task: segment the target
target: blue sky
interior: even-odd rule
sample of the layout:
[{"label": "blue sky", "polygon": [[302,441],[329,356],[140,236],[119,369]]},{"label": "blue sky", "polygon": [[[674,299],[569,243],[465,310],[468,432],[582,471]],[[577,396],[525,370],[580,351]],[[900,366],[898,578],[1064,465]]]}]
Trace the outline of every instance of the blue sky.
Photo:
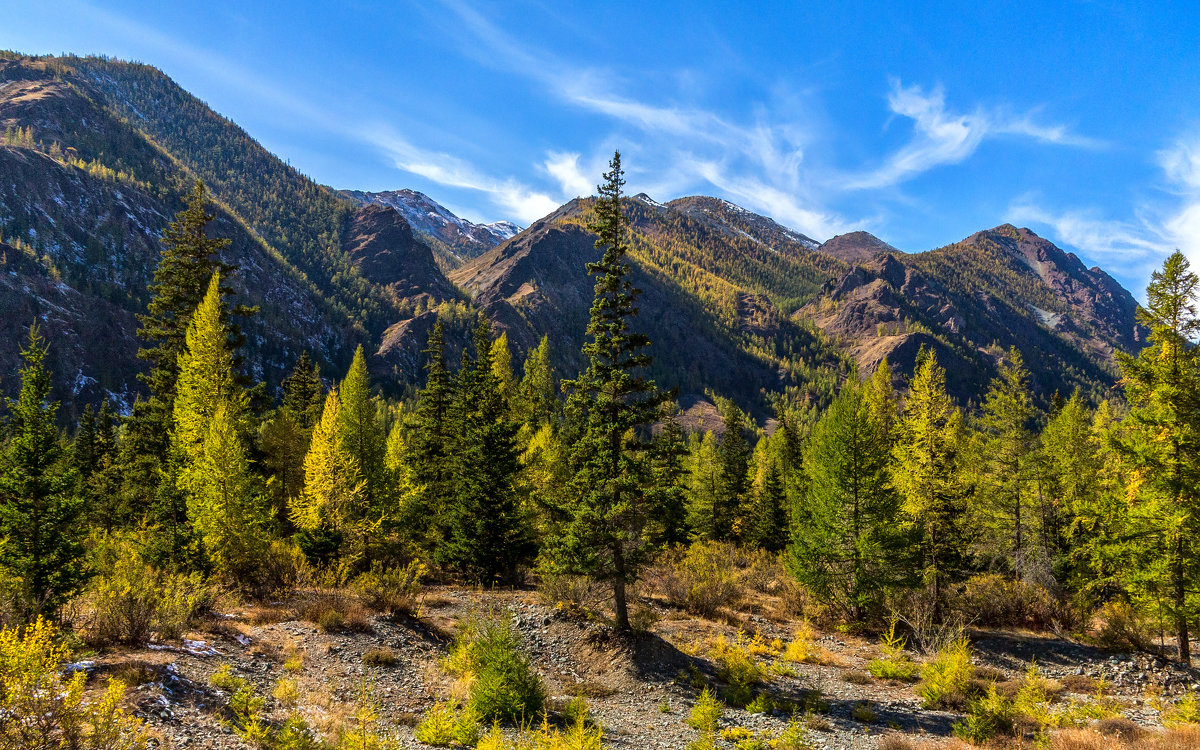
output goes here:
[{"label": "blue sky", "polygon": [[1183,248],[1200,268],[1200,6],[1182,2],[997,2],[583,3],[549,2],[470,3],[453,0],[366,2],[14,2],[3,0],[0,47],[31,53],[100,53],[154,64],[302,171],[331,186],[374,190],[415,187],[473,220],[511,219],[525,225],[573,196],[590,193],[614,147],[624,152],[630,192],[644,191],[660,201],[694,193],[722,196],[821,240],[851,229],[866,229],[906,251],[929,250],[1006,221],[1027,226],[1109,271],[1139,295],[1150,272],[1173,247]]}]

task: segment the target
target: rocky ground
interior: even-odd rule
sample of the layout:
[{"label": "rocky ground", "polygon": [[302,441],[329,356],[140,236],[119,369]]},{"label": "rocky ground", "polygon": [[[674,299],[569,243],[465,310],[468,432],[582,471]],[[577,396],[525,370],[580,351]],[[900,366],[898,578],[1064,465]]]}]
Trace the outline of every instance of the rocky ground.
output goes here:
[{"label": "rocky ground", "polygon": [[[617,639],[605,626],[547,605],[532,591],[484,591],[446,587],[428,588],[416,616],[391,619],[372,615],[368,632],[327,633],[298,618],[296,606],[257,606],[230,610],[206,622],[181,642],[99,654],[87,666],[96,676],[115,675],[130,683],[129,702],[157,736],[158,747],[219,749],[248,747],[220,721],[227,697],[210,685],[210,676],[225,664],[257,686],[276,719],[284,713],[269,696],[281,676],[298,680],[300,709],[318,727],[329,727],[351,714],[364,689],[379,703],[382,726],[406,748],[423,747],[413,739],[413,727],[430,704],[453,694],[452,680],[439,668],[459,623],[478,616],[510,617],[547,686],[554,707],[573,695],[585,696],[610,748],[684,748],[699,735],[684,723],[703,681],[712,680],[716,670],[702,645],[721,635],[734,640],[739,631],[789,641],[798,623],[782,618],[729,614],[720,621],[700,619],[650,601],[646,605],[657,620],[646,634]],[[818,691],[828,710],[810,718],[808,737],[814,748],[876,748],[881,736],[900,733],[925,740],[947,737],[959,714],[924,709],[910,684],[872,680],[862,671],[879,650],[871,639],[819,633],[816,643],[826,651],[825,664],[789,663],[791,674],[771,676],[765,687],[773,697],[802,704]],[[1159,716],[1148,700],[1147,687],[1171,693],[1200,688],[1200,674],[1146,655],[1115,655],[1063,638],[1006,631],[971,631],[977,666],[993,668],[998,679],[1017,678],[1034,659],[1047,676],[1060,679],[1071,690],[1085,692],[1103,676],[1129,719],[1145,726],[1158,726]],[[789,713],[754,714],[730,708],[721,724],[777,733],[787,725]],[[390,666],[366,666],[363,654],[383,647],[396,656]]]}]

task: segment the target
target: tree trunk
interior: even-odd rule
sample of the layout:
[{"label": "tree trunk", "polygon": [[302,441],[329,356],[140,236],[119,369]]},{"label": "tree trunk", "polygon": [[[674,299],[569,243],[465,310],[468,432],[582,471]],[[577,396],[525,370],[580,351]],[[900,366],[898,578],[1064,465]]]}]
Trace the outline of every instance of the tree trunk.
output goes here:
[{"label": "tree trunk", "polygon": [[1178,645],[1178,652],[1180,661],[1189,666],[1191,665],[1189,627],[1186,608],[1186,585],[1184,569],[1184,542],[1182,536],[1176,540],[1175,557],[1173,569],[1174,587],[1174,603]]},{"label": "tree trunk", "polygon": [[613,548],[613,558],[615,574],[613,581],[614,607],[615,617],[615,626],[618,631],[627,632],[631,630],[627,608],[625,569],[625,563],[619,543]]}]

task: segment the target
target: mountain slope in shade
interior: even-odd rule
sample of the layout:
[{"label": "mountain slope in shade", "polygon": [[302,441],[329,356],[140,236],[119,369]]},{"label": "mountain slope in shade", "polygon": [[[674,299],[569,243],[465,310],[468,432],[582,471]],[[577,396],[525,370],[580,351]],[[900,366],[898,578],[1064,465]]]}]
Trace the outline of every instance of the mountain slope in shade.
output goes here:
[{"label": "mountain slope in shade", "polygon": [[457,216],[425,194],[409,189],[391,191],[373,192],[345,190],[342,194],[359,203],[388,206],[398,211],[420,236],[427,238],[445,266],[452,268],[478,256],[521,232],[521,227],[507,221],[477,224]]},{"label": "mountain slope in shade", "polygon": [[818,248],[820,252],[830,255],[848,263],[864,263],[886,253],[897,255],[902,254],[899,250],[869,233],[864,231],[856,231],[834,237],[821,244]]},{"label": "mountain slope in shade", "polygon": [[935,349],[947,369],[950,388],[962,399],[976,397],[987,385],[1005,351],[1015,345],[1031,371],[1034,389],[1045,397],[1056,390],[1066,394],[1077,388],[1096,398],[1115,382],[1116,374],[1112,353],[1118,349],[1134,351],[1141,346],[1146,334],[1136,321],[1137,305],[1131,294],[1100,269],[1088,269],[1075,257],[1026,229],[1002,225],[941,249],[911,255],[884,254],[858,266],[826,286],[821,296],[799,313],[813,321],[857,361],[862,372],[870,372],[885,355],[899,373],[910,373],[921,346]]}]

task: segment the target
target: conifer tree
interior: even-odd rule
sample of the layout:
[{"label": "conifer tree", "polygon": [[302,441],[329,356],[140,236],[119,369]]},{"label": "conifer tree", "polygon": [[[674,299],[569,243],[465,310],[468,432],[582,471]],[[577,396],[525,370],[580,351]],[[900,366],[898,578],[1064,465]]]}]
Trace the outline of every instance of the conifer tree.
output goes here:
[{"label": "conifer tree", "polygon": [[517,385],[512,366],[512,354],[506,332],[502,332],[491,343],[490,359],[492,364],[493,374],[497,382],[501,395],[506,403],[511,405],[516,395]]},{"label": "conifer tree", "polygon": [[459,381],[450,411],[453,437],[450,457],[454,488],[444,524],[448,534],[438,551],[438,559],[471,580],[486,584],[515,581],[516,565],[531,553],[530,535],[517,498],[517,476],[520,470],[516,442],[517,426],[511,420],[492,356],[495,351],[487,319],[481,317],[474,336],[475,359],[465,362],[459,373]]},{"label": "conifer tree", "polygon": [[107,398],[97,414],[88,404],[83,412],[72,448],[72,460],[76,474],[77,492],[83,504],[91,524],[109,531],[128,521],[128,513],[122,502],[118,476],[116,429],[114,418]]},{"label": "conifer tree", "polygon": [[317,367],[304,351],[291,373],[282,381],[283,397],[281,405],[259,429],[259,445],[264,454],[263,463],[274,480],[272,487],[277,518],[286,522],[291,501],[302,491],[304,483],[304,459],[307,454],[313,428],[319,419],[325,398]]},{"label": "conifer tree", "polygon": [[556,421],[562,406],[558,397],[558,386],[551,360],[549,339],[544,335],[538,346],[529,353],[524,364],[523,375],[518,388],[518,416],[522,421],[536,426]]},{"label": "conifer tree", "polygon": [[445,360],[443,323],[439,318],[431,328],[425,354],[426,384],[418,396],[416,411],[410,424],[410,436],[405,446],[405,463],[410,471],[414,485],[419,488],[414,502],[409,505],[400,521],[401,525],[416,542],[427,551],[434,550],[445,534],[439,520],[445,517],[444,506],[453,489],[449,457],[451,435],[450,410],[454,395],[454,388]]},{"label": "conifer tree", "polygon": [[21,354],[24,364],[20,372],[21,386],[17,400],[8,399],[7,445],[0,456],[0,554],[0,564],[17,586],[15,607],[20,618],[28,622],[40,616],[55,617],[60,606],[79,590],[84,580],[82,535],[79,519],[83,508],[75,486],[75,479],[63,453],[55,421],[58,403],[49,400],[52,378],[46,366],[47,345],[34,324],[30,329],[27,345]]},{"label": "conifer tree", "polygon": [[782,551],[787,545],[789,538],[789,518],[786,505],[786,497],[780,471],[774,459],[769,456],[764,456],[766,463],[760,484],[755,488],[753,506],[747,530],[746,540],[751,546],[775,553]]},{"label": "conifer tree", "polygon": [[1027,578],[1031,573],[1029,554],[1038,526],[1033,510],[1033,490],[1029,488],[1034,479],[1035,436],[1032,425],[1035,413],[1028,385],[1029,374],[1018,351],[1013,347],[985,395],[974,443],[974,466],[978,475],[976,508],[979,527],[990,531],[998,550],[1007,558],[1013,574],[1018,578]]},{"label": "conifer tree", "polygon": [[656,546],[669,547],[686,543],[689,535],[686,489],[687,470],[685,462],[689,453],[682,429],[672,413],[664,420],[661,431],[654,443],[652,472],[653,476],[652,485],[658,495],[652,503],[657,507],[649,537]]},{"label": "conifer tree", "polygon": [[363,347],[359,345],[339,392],[342,442],[356,462],[364,484],[363,503],[373,517],[385,515],[389,503],[385,461],[385,436],[379,420],[379,405],[377,399],[372,396]]},{"label": "conifer tree", "polygon": [[291,373],[282,381],[283,395],[281,408],[302,431],[310,432],[319,420],[325,399],[324,389],[320,379],[319,369],[305,350],[301,355]]},{"label": "conifer tree", "polygon": [[220,273],[216,271],[211,278],[206,294],[197,308],[185,334],[185,348],[178,361],[177,390],[173,405],[174,423],[173,440],[181,463],[179,481],[181,488],[187,489],[192,481],[191,474],[203,454],[203,444],[208,434],[210,423],[219,406],[226,404],[230,411],[230,418],[244,430],[246,398],[235,377],[233,356],[227,336],[226,320],[227,312],[220,285]]},{"label": "conifer tree", "polygon": [[243,436],[244,427],[240,410],[222,399],[209,422],[195,470],[192,475],[188,506],[190,516],[206,552],[216,570],[230,583],[253,589],[264,582],[261,563],[269,546],[267,531],[268,514],[257,479],[251,473]]},{"label": "conifer tree", "polygon": [[619,152],[614,155],[595,204],[595,219],[588,228],[597,235],[596,247],[604,253],[600,261],[588,265],[589,273],[597,277],[583,354],[589,362],[585,370],[567,385],[569,420],[574,426],[571,445],[572,480],[569,489],[575,500],[555,550],[555,560],[565,570],[611,584],[617,630],[630,629],[625,588],[636,579],[653,546],[644,531],[651,513],[649,442],[639,432],[657,419],[668,397],[642,374],[651,363],[648,337],[630,330],[638,293],[629,277],[627,223],[620,196],[624,181]]},{"label": "conifer tree", "polygon": [[787,561],[790,570],[809,589],[844,618],[862,621],[873,604],[878,604],[883,593],[901,580],[903,539],[898,533],[899,500],[889,483],[889,447],[883,423],[877,417],[878,402],[869,398],[870,388],[849,381],[815,426],[805,453],[805,468],[809,481],[805,500],[797,509]]},{"label": "conifer tree", "polygon": [[689,457],[687,488],[688,525],[694,538],[714,541],[720,539],[723,527],[720,521],[720,483],[721,475],[717,439],[712,431],[707,431],[693,449]]},{"label": "conifer tree", "polygon": [[314,430],[308,454],[305,459],[305,484],[303,492],[292,502],[291,521],[299,528],[310,533],[310,539],[322,541],[332,537],[335,542],[338,537],[348,538],[352,544],[364,547],[365,537],[371,532],[370,521],[363,516],[365,484],[356,461],[345,444],[341,427],[341,406],[338,391],[335,386],[328,392],[320,420]]},{"label": "conifer tree", "polygon": [[1136,530],[1159,578],[1165,583],[1168,615],[1174,620],[1181,662],[1190,663],[1190,620],[1196,616],[1194,591],[1200,580],[1200,459],[1200,349],[1197,345],[1200,323],[1197,308],[1200,281],[1181,252],[1175,251],[1153,275],[1147,290],[1147,305],[1138,311],[1139,320],[1150,329],[1150,344],[1137,355],[1117,354],[1130,407],[1128,422],[1129,437],[1120,441],[1120,448],[1135,469],[1130,494],[1138,499],[1131,511]]},{"label": "conifer tree", "polygon": [[749,502],[750,477],[749,470],[751,447],[746,438],[747,423],[745,414],[732,400],[720,399],[719,404],[723,420],[724,432],[718,444],[718,459],[720,470],[717,500],[713,513],[714,539],[721,541],[741,537]]},{"label": "conifer tree", "polygon": [[[148,398],[136,400],[121,444],[120,465],[126,502],[138,512],[146,514],[153,523],[173,529],[170,555],[178,560],[182,545],[179,533],[185,520],[182,516],[183,499],[178,495],[174,480],[163,471],[169,463],[176,382],[180,357],[184,352],[186,331],[215,271],[231,272],[234,268],[219,259],[220,254],[230,243],[229,239],[208,237],[207,226],[215,216],[206,210],[208,199],[203,182],[197,181],[185,202],[185,206],[168,226],[161,239],[163,249],[150,286],[151,299],[145,314],[139,316],[138,337],[145,343],[137,355],[150,363],[150,371],[140,375],[150,391]],[[235,326],[227,332],[235,343],[241,337]]]},{"label": "conifer tree", "polygon": [[937,364],[935,353],[925,350],[913,376],[898,428],[898,438],[892,453],[891,480],[901,499],[901,511],[919,536],[920,570],[931,591],[935,619],[941,621],[948,585],[962,568],[968,540],[963,524],[968,491],[964,483],[960,452],[963,435],[962,415],[945,391],[945,370]]}]

